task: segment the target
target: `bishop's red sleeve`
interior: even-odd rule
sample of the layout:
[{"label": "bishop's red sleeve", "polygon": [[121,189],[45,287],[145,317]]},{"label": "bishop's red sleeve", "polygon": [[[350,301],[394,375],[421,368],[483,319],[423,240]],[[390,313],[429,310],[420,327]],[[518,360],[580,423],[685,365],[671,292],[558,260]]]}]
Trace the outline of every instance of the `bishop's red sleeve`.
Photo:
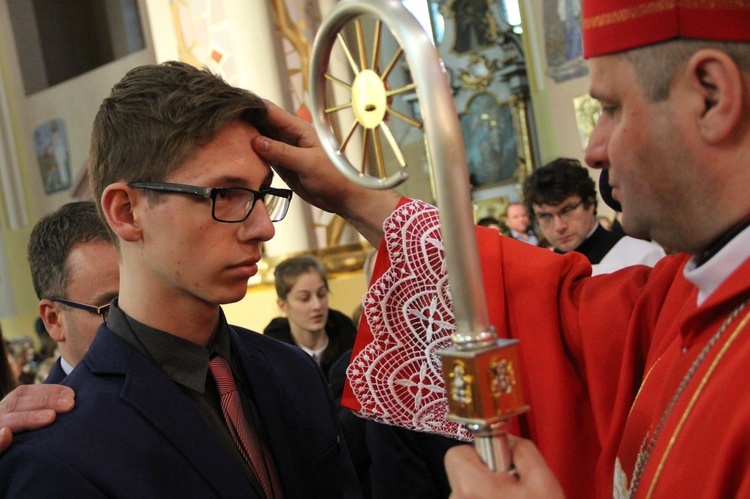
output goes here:
[{"label": "bishop's red sleeve", "polygon": [[[581,497],[593,492],[592,475],[604,439],[610,430],[614,402],[621,383],[623,355],[645,356],[646,344],[626,340],[626,327],[650,274],[646,267],[590,279],[591,266],[581,254],[561,255],[498,235],[496,231],[477,228],[481,263],[490,320],[502,336],[519,338],[524,394],[531,409],[518,423],[517,432],[534,440],[567,491]],[[342,403],[365,417],[400,426],[470,440],[471,436],[463,426],[446,420],[447,406],[444,381],[436,351],[449,346],[454,324],[437,209],[424,203],[403,199],[384,225],[384,235],[370,288],[363,302],[363,316],[348,373],[348,383]],[[637,383],[639,374],[630,372],[625,377],[627,383]],[[581,331],[600,331],[599,335],[582,336]]]}]

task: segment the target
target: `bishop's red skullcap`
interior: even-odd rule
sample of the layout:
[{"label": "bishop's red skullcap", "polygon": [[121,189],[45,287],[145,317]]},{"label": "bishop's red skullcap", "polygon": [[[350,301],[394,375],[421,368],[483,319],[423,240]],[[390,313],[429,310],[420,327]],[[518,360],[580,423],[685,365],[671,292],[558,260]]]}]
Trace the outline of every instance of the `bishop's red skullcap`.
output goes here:
[{"label": "bishop's red skullcap", "polygon": [[741,41],[750,42],[750,0],[582,0],[582,23],[585,58],[600,56],[653,44],[675,38],[697,39],[719,41]]}]

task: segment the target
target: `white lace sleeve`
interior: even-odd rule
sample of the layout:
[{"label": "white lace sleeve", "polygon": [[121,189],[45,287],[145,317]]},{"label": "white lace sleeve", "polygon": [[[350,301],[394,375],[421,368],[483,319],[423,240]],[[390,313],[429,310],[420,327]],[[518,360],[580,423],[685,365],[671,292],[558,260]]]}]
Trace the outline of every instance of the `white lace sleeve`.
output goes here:
[{"label": "white lace sleeve", "polygon": [[361,406],[360,415],[385,423],[470,441],[472,437],[464,426],[444,419],[448,412],[445,387],[440,361],[435,351],[448,347],[455,322],[447,279],[442,241],[437,209],[420,201],[412,201],[397,208],[384,224],[384,237],[391,265],[382,276],[373,283],[365,297],[363,312],[374,338],[352,359],[347,373],[354,395]]}]

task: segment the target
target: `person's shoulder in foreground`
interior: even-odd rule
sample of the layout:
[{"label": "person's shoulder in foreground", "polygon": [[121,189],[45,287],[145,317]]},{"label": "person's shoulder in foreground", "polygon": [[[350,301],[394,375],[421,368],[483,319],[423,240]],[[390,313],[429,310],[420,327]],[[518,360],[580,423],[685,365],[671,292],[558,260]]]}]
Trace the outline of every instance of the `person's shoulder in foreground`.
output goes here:
[{"label": "person's shoulder in foreground", "polygon": [[[79,366],[63,383],[76,391],[76,406],[73,412],[59,415],[52,426],[16,435],[13,444],[0,459],[0,474],[14,479],[0,481],[0,497],[19,497],[30,492],[39,497],[130,497],[141,495],[164,497],[254,497],[255,492],[241,469],[178,388],[156,365],[108,330],[102,329]],[[274,436],[268,440],[287,497],[358,497],[358,485],[350,472],[351,465],[334,418],[335,410],[325,380],[315,362],[300,350],[245,329],[232,327],[232,343],[243,362],[244,374],[266,432]]]}]

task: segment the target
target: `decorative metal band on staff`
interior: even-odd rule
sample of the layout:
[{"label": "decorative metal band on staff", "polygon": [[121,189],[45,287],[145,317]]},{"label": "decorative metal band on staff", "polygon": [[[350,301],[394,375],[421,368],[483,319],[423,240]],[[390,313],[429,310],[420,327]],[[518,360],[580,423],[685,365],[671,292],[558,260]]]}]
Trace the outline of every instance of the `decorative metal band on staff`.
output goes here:
[{"label": "decorative metal band on staff", "polygon": [[[527,410],[522,392],[516,340],[498,339],[495,329],[489,324],[474,224],[466,158],[461,129],[453,102],[453,96],[441,58],[424,29],[399,0],[343,0],[334,6],[320,28],[314,43],[310,79],[313,120],[323,147],[337,168],[352,181],[369,188],[384,189],[395,187],[409,177],[403,169],[390,177],[385,176],[381,138],[382,133],[402,167],[406,166],[401,153],[385,120],[387,113],[415,126],[423,126],[436,193],[442,232],[451,236],[444,239],[444,249],[457,328],[452,335],[452,347],[440,352],[449,406],[449,419],[465,424],[475,437],[476,449],[490,469],[508,471],[512,469],[512,460],[507,442],[506,425],[511,418]],[[398,112],[388,106],[390,96],[407,91],[416,91],[422,119],[421,123]],[[327,73],[333,47],[337,40],[342,44],[354,77],[352,83],[348,83]],[[386,80],[402,50],[405,56],[414,83],[398,89],[389,89]],[[401,48],[383,71],[378,68],[382,23],[388,27]],[[340,145],[334,134],[329,115],[344,108],[351,110],[355,116],[353,122]],[[351,102],[326,109],[326,79],[351,91]],[[362,132],[363,151],[362,169],[354,167],[344,153],[356,131]],[[371,60],[366,56],[361,16],[373,16],[376,20]],[[358,61],[348,50],[341,32],[352,20],[355,24],[358,49]],[[380,177],[367,174],[367,155],[371,146],[374,151]]]}]

